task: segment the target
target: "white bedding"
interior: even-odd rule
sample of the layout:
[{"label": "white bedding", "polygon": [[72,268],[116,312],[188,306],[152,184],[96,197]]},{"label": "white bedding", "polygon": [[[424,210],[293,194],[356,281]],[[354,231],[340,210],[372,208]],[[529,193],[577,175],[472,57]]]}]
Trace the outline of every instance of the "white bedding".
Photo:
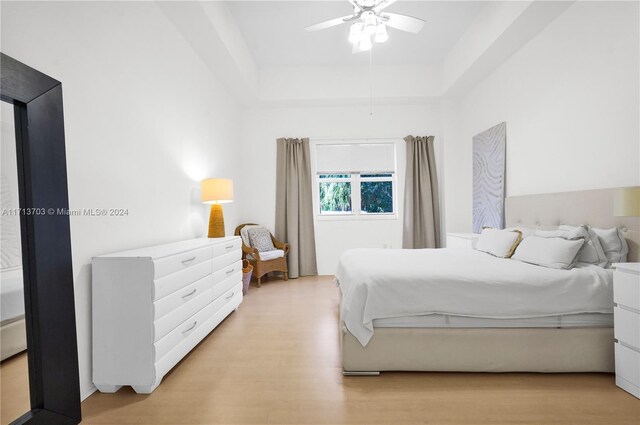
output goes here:
[{"label": "white bedding", "polygon": [[2,270],[0,274],[0,325],[6,324],[23,317],[25,312],[24,305],[24,298],[23,283],[22,268],[15,268]]},{"label": "white bedding", "polygon": [[347,251],[342,256],[336,272],[336,281],[342,293],[341,316],[350,331],[364,347],[373,335],[373,320],[379,319],[430,314],[439,314],[487,318],[529,318],[584,313],[613,313],[612,271],[591,265],[580,266],[570,270],[556,270],[508,259],[501,259],[475,250],[447,248],[415,250],[361,249]]}]

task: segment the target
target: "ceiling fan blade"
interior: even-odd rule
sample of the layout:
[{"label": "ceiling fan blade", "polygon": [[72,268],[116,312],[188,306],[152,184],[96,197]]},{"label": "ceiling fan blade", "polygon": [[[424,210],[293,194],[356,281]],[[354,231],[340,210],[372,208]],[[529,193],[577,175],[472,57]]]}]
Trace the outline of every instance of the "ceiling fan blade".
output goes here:
[{"label": "ceiling fan blade", "polygon": [[348,15],[346,16],[326,21],[313,25],[306,27],[305,30],[309,32],[321,30],[336,26],[350,21],[356,17],[352,15]]},{"label": "ceiling fan blade", "polygon": [[381,16],[387,26],[404,31],[413,33],[417,33],[424,27],[425,21],[419,18],[403,15],[392,13],[382,13]]},{"label": "ceiling fan blade", "polygon": [[373,8],[379,11],[387,7],[396,2],[398,0],[382,0]]},{"label": "ceiling fan blade", "polygon": [[357,10],[362,10],[361,6],[354,0],[348,0],[351,5],[355,8],[357,8]]}]

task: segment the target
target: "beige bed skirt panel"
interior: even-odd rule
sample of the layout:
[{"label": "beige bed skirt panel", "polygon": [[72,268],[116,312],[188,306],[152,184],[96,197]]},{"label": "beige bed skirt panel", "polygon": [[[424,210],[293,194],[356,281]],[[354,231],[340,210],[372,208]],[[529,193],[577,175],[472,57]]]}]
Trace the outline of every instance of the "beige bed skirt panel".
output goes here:
[{"label": "beige bed skirt panel", "polygon": [[26,332],[25,319],[23,318],[10,323],[9,323],[0,327],[0,360],[5,360],[5,359],[27,349],[26,342]]},{"label": "beige bed skirt panel", "polygon": [[487,328],[483,329],[441,328],[377,328],[367,347],[363,347],[341,322],[341,346],[343,371],[348,372],[414,371],[501,372],[541,372],[548,373],[571,372],[614,372],[614,341],[613,328],[511,328],[507,329]]}]

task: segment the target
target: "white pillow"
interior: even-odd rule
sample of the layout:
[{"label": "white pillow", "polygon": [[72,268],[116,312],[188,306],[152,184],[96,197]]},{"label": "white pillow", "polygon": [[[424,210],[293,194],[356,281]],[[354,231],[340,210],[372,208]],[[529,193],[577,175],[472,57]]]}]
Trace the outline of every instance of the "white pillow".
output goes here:
[{"label": "white pillow", "polygon": [[557,269],[571,269],[575,263],[576,256],[584,243],[584,239],[569,240],[559,237],[542,237],[533,235],[525,238],[521,241],[512,257],[512,259],[546,267]]},{"label": "white pillow", "polygon": [[622,231],[618,228],[604,229],[592,228],[597,235],[607,258],[609,262],[613,263],[626,262],[628,253],[629,251],[627,242]]},{"label": "white pillow", "polygon": [[254,224],[255,225],[248,224],[250,225],[245,225],[240,231],[242,240],[245,246],[249,247],[251,246],[251,242],[249,237],[249,233],[248,233],[251,228],[261,227],[260,225]]},{"label": "white pillow", "polygon": [[535,232],[536,236],[547,237],[559,237],[570,240],[574,240],[582,238],[585,242],[578,254],[576,258],[576,262],[591,264],[597,265],[601,267],[607,267],[609,263],[596,233],[586,225],[575,226],[561,225],[558,230],[547,231],[539,230]]},{"label": "white pillow", "polygon": [[478,239],[476,246],[476,250],[482,251],[501,258],[508,258],[512,256],[518,244],[522,239],[522,233],[517,230],[512,231],[508,230],[502,230],[490,228],[484,228]]}]

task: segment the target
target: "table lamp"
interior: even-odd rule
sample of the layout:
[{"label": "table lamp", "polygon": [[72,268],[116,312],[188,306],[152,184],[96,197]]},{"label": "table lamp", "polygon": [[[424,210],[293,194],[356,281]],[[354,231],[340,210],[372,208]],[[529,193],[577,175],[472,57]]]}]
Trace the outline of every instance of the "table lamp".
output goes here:
[{"label": "table lamp", "polygon": [[623,188],[615,189],[614,200],[614,210],[613,215],[621,217],[636,217],[640,216],[640,187],[627,187]]},{"label": "table lamp", "polygon": [[225,236],[225,231],[222,204],[232,202],[233,200],[233,183],[231,179],[217,178],[210,178],[202,181],[201,186],[202,203],[207,204],[211,204],[208,233],[208,238],[217,238]]}]

